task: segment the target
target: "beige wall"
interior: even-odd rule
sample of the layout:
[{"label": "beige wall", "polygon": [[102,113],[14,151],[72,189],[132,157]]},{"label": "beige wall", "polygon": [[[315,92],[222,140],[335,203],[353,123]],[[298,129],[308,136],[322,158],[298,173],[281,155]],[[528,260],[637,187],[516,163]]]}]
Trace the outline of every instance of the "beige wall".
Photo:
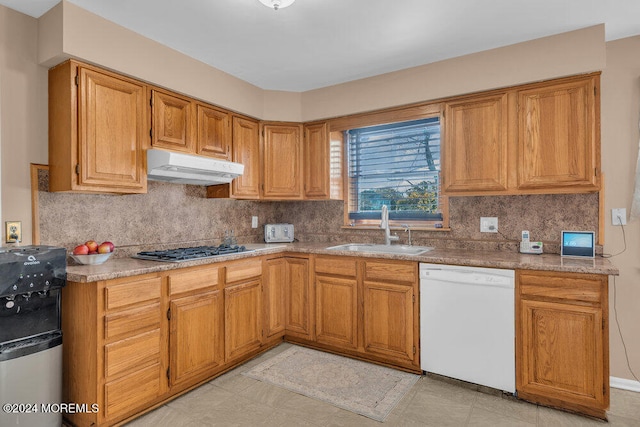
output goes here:
[{"label": "beige wall", "polygon": [[[625,249],[623,230],[618,226],[611,226],[611,208],[625,208],[630,212],[636,161],[638,154],[640,107],[640,36],[607,43],[607,65],[602,75],[601,119],[602,145],[602,168],[605,174],[605,253],[616,254]],[[610,320],[611,375],[620,378],[631,378],[624,355],[624,350],[614,315],[614,289],[617,294],[616,302],[618,318],[631,365],[638,377],[640,375],[640,220],[629,221],[624,230],[626,237],[626,251],[611,260],[620,269],[621,275],[610,282]]]},{"label": "beige wall", "polygon": [[303,121],[331,117],[457,95],[569,75],[601,70],[605,65],[604,25],[599,25],[584,29],[464,56],[356,81],[302,93]]},{"label": "beige wall", "polygon": [[[31,241],[30,218],[29,163],[47,163],[47,113],[46,68],[63,58],[73,56],[255,117],[273,120],[310,120],[503,86],[600,69],[604,69],[602,91],[602,144],[607,216],[611,207],[630,207],[630,193],[638,140],[640,39],[635,38],[604,44],[604,28],[600,26],[476,54],[301,94],[262,90],[89,13],[65,1],[38,21],[0,6],[0,140],[2,220],[22,220],[26,244]],[[634,305],[640,295],[638,221],[626,227],[628,250],[612,260],[623,272],[616,282],[618,293],[618,311],[632,365],[640,371],[640,337],[636,325],[640,324],[640,311]],[[612,315],[611,346],[612,375],[630,379]],[[605,251],[615,253],[622,249],[621,229],[607,226]]]},{"label": "beige wall", "polygon": [[0,5],[0,106],[1,188],[1,205],[2,243],[5,238],[4,221],[22,221],[24,243],[31,243],[30,182],[29,163],[47,163],[48,154],[47,141],[47,69],[38,65],[37,56],[37,20]]}]

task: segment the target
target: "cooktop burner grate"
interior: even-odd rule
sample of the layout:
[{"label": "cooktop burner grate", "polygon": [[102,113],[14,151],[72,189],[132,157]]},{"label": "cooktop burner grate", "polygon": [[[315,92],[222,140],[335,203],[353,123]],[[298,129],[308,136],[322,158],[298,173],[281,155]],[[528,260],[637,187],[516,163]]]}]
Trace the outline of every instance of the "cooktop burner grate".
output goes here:
[{"label": "cooktop burner grate", "polygon": [[250,251],[243,246],[233,245],[223,245],[217,246],[203,246],[156,251],[143,251],[136,254],[134,258],[149,260],[168,262],[179,262],[213,257],[223,255]]}]

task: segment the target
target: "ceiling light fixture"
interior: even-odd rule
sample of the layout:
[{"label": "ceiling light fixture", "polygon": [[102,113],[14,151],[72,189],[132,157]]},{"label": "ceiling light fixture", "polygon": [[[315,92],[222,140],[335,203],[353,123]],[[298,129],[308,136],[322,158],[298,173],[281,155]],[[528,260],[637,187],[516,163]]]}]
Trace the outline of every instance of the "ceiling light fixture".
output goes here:
[{"label": "ceiling light fixture", "polygon": [[260,2],[266,6],[275,10],[279,10],[279,9],[287,7],[294,3],[295,0],[259,0]]}]

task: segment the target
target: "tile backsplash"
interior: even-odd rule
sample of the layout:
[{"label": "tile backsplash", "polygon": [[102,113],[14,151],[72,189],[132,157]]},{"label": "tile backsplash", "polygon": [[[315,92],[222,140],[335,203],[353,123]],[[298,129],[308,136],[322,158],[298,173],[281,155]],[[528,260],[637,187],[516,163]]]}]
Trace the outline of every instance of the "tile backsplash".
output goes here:
[{"label": "tile backsplash", "polygon": [[[119,256],[128,256],[140,250],[161,247],[195,246],[201,244],[220,244],[226,230],[232,230],[240,243],[263,242],[265,223],[288,222],[295,224],[296,239],[303,242],[364,242],[379,243],[383,241],[382,230],[361,230],[343,227],[343,201],[293,201],[279,202],[245,201],[229,199],[207,199],[205,187],[173,184],[149,181],[147,194],[125,195],[101,195],[48,192],[48,171],[40,171],[38,196],[39,212],[40,243],[71,248],[89,239],[112,241],[120,250],[116,252]],[[569,229],[598,231],[598,194],[584,194],[466,197],[450,197],[450,231],[412,231],[413,244],[450,248],[462,248],[516,251],[522,230],[530,230],[532,240],[545,242],[545,252],[559,252],[560,231]],[[494,216],[499,218],[499,233],[480,233],[479,226],[481,216]],[[251,216],[259,216],[258,229],[251,229]],[[407,242],[407,233],[395,229],[403,244]]]}]

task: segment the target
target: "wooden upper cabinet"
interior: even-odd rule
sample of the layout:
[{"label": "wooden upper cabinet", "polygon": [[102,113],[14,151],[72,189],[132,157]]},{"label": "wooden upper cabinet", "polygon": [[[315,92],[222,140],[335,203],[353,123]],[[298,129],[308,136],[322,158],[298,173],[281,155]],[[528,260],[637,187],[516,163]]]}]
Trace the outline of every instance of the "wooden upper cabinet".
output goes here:
[{"label": "wooden upper cabinet", "polygon": [[592,191],[598,189],[597,170],[599,166],[599,76],[591,76],[573,81],[518,91],[518,189],[557,189],[566,188],[575,191],[579,188]]},{"label": "wooden upper cabinet", "polygon": [[330,145],[327,122],[304,126],[304,197],[308,199],[328,199],[330,196]]},{"label": "wooden upper cabinet", "polygon": [[443,191],[447,194],[481,193],[486,191],[499,192],[507,190],[508,140],[507,124],[508,110],[507,93],[502,93],[491,96],[487,96],[447,103],[445,109],[445,140],[443,146]]},{"label": "wooden upper cabinet", "polygon": [[302,147],[301,143],[302,133],[302,126],[295,124],[264,124],[263,129],[263,189],[262,194],[264,199],[301,199],[303,194],[302,187]]},{"label": "wooden upper cabinet", "polygon": [[146,176],[143,147],[148,130],[146,120],[145,86],[140,82],[73,61],[68,61],[49,70],[49,145],[50,191],[65,191],[123,193],[146,193]]},{"label": "wooden upper cabinet", "polygon": [[231,194],[233,198],[252,199],[260,199],[260,154],[259,123],[256,121],[234,116],[232,120],[232,127],[233,161],[244,165],[244,170],[243,174],[232,181],[231,188]]},{"label": "wooden upper cabinet", "polygon": [[151,91],[152,119],[152,138],[151,145],[154,147],[168,149],[173,151],[190,152],[194,152],[193,141],[193,109],[191,100],[189,98],[166,92],[155,89]]},{"label": "wooden upper cabinet", "polygon": [[228,112],[201,104],[197,104],[197,154],[199,154],[226,160],[231,160],[231,116]]}]

